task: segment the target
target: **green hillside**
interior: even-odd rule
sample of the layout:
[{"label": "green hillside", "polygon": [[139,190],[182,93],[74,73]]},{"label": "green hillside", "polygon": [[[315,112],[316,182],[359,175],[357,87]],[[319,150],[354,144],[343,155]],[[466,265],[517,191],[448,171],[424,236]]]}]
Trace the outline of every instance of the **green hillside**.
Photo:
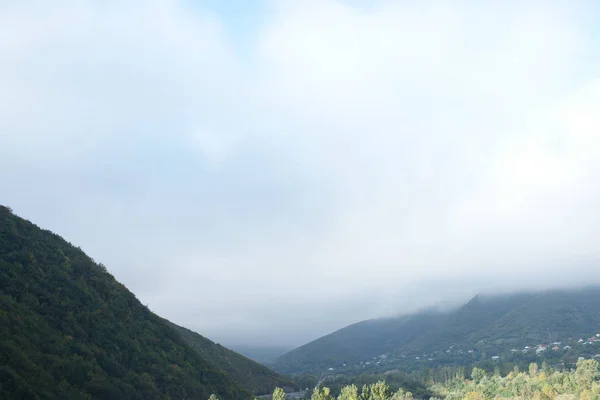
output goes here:
[{"label": "green hillside", "polygon": [[[577,290],[555,290],[536,293],[525,293],[491,296],[477,296],[461,307],[448,313],[423,312],[409,316],[360,322],[318,339],[279,357],[273,365],[276,370],[294,374],[305,373],[323,373],[327,374],[377,372],[396,369],[412,371],[456,365],[482,365],[488,362],[508,362],[517,364],[547,360],[553,362],[573,362],[580,356],[590,357],[600,353],[600,340],[580,343],[578,338],[587,338],[600,332],[600,288],[586,288]],[[561,347],[549,344],[561,342]]]},{"label": "green hillside", "polygon": [[[282,379],[250,361],[225,349],[208,347],[200,352],[195,344],[200,336],[174,327],[147,309],[101,265],[58,236],[14,215],[7,207],[0,206],[0,398],[45,399],[206,399],[212,392],[225,399],[251,399],[250,389],[277,383]],[[257,376],[243,378],[246,372]]]},{"label": "green hillside", "polygon": [[295,383],[290,379],[282,376],[262,365],[226,348],[188,329],[176,325],[169,322],[180,334],[186,343],[200,355],[204,359],[210,362],[224,372],[237,383],[257,395],[270,394],[275,387],[283,387],[290,390],[296,388]]},{"label": "green hillside", "polygon": [[391,352],[411,342],[424,332],[439,324],[442,319],[446,318],[445,314],[433,312],[424,312],[418,314],[396,318],[376,319],[359,322],[295,349],[277,358],[273,365],[279,371],[286,373],[313,372],[355,363],[364,360],[368,361],[373,357]]}]

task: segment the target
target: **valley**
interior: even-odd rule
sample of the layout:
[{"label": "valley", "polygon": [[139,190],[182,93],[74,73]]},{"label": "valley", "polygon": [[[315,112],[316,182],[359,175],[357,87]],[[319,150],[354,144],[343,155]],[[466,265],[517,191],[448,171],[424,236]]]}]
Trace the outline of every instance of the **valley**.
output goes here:
[{"label": "valley", "polygon": [[[16,216],[8,207],[0,207],[0,323],[1,341],[0,394],[7,398],[53,398],[57,394],[69,398],[99,398],[166,399],[181,395],[196,399],[205,399],[212,394],[223,400],[266,398],[278,387],[291,399],[308,398],[319,400],[352,392],[352,384],[367,387],[364,400],[384,400],[373,393],[383,390],[395,399],[432,397],[444,394],[447,399],[466,390],[486,390],[489,383],[517,393],[514,379],[526,379],[533,394],[553,379],[573,379],[586,368],[596,371],[600,357],[600,287],[495,295],[478,295],[457,309],[445,312],[431,310],[395,317],[358,322],[260,364],[187,329],[154,314],[110,274],[106,268],[60,237]],[[594,378],[576,390],[595,390]],[[556,388],[556,393],[574,391],[573,386]],[[538,365],[546,375],[536,375]]]}]

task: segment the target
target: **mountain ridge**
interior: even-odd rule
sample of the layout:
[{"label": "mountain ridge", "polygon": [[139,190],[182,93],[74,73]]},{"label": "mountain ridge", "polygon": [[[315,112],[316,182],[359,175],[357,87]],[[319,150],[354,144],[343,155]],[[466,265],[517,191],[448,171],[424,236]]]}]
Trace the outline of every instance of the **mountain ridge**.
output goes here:
[{"label": "mountain ridge", "polygon": [[[400,368],[411,370],[424,367],[482,362],[492,354],[504,354],[521,345],[548,343],[575,335],[591,335],[600,331],[600,286],[590,286],[578,289],[555,289],[543,291],[487,295],[480,293],[455,310],[434,312],[428,311],[377,320],[368,320],[352,324],[297,348],[279,357],[271,364],[275,370],[292,374],[321,372],[331,370],[357,373],[366,369],[373,370],[375,365],[378,370]],[[356,342],[356,338],[361,338],[361,343]]]},{"label": "mountain ridge", "polygon": [[[15,215],[9,207],[0,205],[0,397],[53,399],[57,398],[107,398],[156,399],[179,398],[205,399],[213,393],[223,400],[251,399],[253,391],[260,386],[277,385],[290,382],[263,366],[218,345],[196,333],[175,325],[154,314],[136,298],[134,294],[112,276],[102,264],[98,264],[81,250],[58,235]],[[240,379],[246,372],[257,377]],[[193,345],[201,342],[205,345],[203,349]]]}]

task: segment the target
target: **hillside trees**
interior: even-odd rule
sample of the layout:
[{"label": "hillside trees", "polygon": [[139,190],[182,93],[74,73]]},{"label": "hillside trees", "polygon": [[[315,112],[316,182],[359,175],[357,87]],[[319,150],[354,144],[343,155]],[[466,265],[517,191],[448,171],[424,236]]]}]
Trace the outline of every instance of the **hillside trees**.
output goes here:
[{"label": "hillside trees", "polygon": [[[593,359],[580,359],[574,371],[557,371],[548,366],[540,370],[536,364],[532,363],[527,372],[511,371],[505,377],[498,374],[489,374],[479,368],[474,368],[471,373],[471,379],[466,379],[457,374],[454,379],[431,384],[430,392],[435,394],[431,399],[462,400],[498,400],[503,399],[526,400],[600,400],[600,363]],[[337,400],[411,400],[414,396],[403,387],[393,393],[384,380],[365,385],[359,390],[355,384],[346,385],[340,390]],[[310,400],[334,400],[329,387],[315,387]]]}]

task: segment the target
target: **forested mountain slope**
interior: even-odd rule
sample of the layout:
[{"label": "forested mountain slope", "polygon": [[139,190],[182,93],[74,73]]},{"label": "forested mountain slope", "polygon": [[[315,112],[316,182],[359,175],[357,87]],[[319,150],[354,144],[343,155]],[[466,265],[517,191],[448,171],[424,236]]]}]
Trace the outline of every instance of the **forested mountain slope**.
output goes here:
[{"label": "forested mountain slope", "polygon": [[424,312],[419,314],[393,318],[367,320],[349,326],[293,350],[277,358],[273,364],[277,370],[288,373],[316,371],[343,364],[353,363],[391,352],[413,341],[420,335],[436,326],[448,316],[444,314],[435,312]]},{"label": "forested mountain slope", "polygon": [[[423,312],[408,316],[360,322],[318,339],[279,357],[273,365],[276,370],[291,373],[328,371],[330,367],[335,371],[354,372],[378,370],[401,368],[408,370],[439,367],[446,365],[466,365],[483,361],[497,355],[507,360],[512,355],[511,361],[516,362],[516,356],[526,354],[530,357],[529,351],[520,351],[525,346],[530,346],[535,356],[535,346],[543,347],[540,353],[546,350],[548,345],[557,341],[567,341],[552,356],[561,357],[571,346],[563,348],[567,344],[576,345],[580,337],[586,338],[600,332],[600,288],[592,287],[576,290],[552,290],[544,292],[489,296],[477,296],[456,310],[445,313]],[[591,352],[595,354],[598,341],[582,350],[586,355]]]},{"label": "forested mountain slope", "polygon": [[291,390],[296,389],[296,385],[291,379],[281,376],[268,368],[212,341],[186,328],[178,326],[169,322],[180,334],[186,343],[200,355],[204,359],[210,362],[221,370],[227,373],[236,383],[258,395],[268,394],[272,392],[273,388],[280,387]]},{"label": "forested mountain slope", "polygon": [[[261,385],[279,384],[282,378],[248,360],[223,348],[199,351],[193,343],[199,336],[176,328],[144,307],[130,291],[84,253],[58,236],[14,215],[9,208],[0,206],[0,398],[139,399],[206,399],[213,392],[223,400],[251,398],[251,392],[243,387],[257,388]],[[245,373],[258,375],[252,378],[241,379]],[[228,368],[227,363],[235,364],[235,368]],[[193,342],[186,336],[195,336]]]}]

